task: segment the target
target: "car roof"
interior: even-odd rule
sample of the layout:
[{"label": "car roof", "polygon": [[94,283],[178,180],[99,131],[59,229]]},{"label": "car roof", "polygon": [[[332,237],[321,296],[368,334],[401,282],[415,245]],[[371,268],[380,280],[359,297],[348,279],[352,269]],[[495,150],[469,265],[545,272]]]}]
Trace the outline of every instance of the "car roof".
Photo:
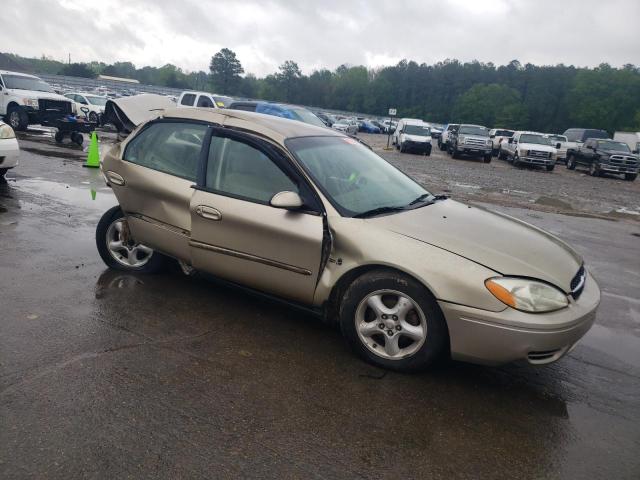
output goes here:
[{"label": "car roof", "polygon": [[342,137],[346,135],[331,129],[317,126],[294,120],[279,117],[271,115],[240,110],[225,109],[193,108],[188,109],[180,108],[164,110],[164,118],[179,118],[206,121],[224,124],[227,118],[239,119],[249,123],[248,128],[267,135],[281,142],[288,138],[311,136],[331,136]]}]

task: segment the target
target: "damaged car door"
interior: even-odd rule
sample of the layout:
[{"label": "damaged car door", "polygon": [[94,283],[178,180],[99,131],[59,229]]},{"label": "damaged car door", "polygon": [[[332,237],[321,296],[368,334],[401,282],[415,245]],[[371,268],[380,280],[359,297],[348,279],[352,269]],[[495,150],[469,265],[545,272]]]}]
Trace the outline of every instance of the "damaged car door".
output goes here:
[{"label": "damaged car door", "polygon": [[166,119],[151,122],[125,146],[122,161],[117,163],[117,171],[109,171],[105,173],[122,209],[127,215],[129,228],[134,237],[141,243],[174,257],[184,259],[189,259],[189,238],[191,227],[189,204],[194,191],[192,187],[195,183],[202,146],[208,127],[204,123]]},{"label": "damaged car door", "polygon": [[280,150],[271,144],[253,135],[214,127],[209,144],[205,143],[208,156],[191,203],[191,255],[193,267],[241,284],[300,302],[310,303],[313,297],[321,263],[323,235],[323,210],[319,200],[309,185]]}]

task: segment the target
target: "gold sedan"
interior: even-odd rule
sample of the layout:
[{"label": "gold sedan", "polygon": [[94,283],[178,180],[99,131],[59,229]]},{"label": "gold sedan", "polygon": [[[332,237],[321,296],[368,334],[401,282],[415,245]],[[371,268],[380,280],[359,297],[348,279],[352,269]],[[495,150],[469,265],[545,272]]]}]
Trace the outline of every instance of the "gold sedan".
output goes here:
[{"label": "gold sedan", "polygon": [[97,249],[107,266],[127,271],[156,272],[174,258],[188,271],[198,271],[312,308],[339,327],[355,352],[378,366],[405,371],[424,369],[441,356],[484,364],[499,364],[520,360],[535,364],[551,363],[566,354],[592,325],[601,292],[578,254],[558,238],[516,219],[434,195],[360,143],[336,131],[276,117],[242,111],[193,109],[174,109],[139,125],[126,140],[111,149],[100,166],[120,205],[106,212],[96,228]]}]

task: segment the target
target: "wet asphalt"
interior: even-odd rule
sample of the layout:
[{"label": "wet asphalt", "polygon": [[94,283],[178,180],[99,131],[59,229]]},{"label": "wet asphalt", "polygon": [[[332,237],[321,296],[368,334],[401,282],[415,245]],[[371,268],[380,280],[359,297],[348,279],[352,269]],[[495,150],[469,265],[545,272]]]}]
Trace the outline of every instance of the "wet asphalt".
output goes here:
[{"label": "wet asphalt", "polygon": [[[549,230],[571,243],[582,255],[604,291],[595,326],[569,355],[557,363],[543,367],[519,365],[492,368],[449,362],[421,375],[402,375],[371,367],[352,355],[338,333],[305,313],[206,280],[170,273],[146,277],[106,270],[95,249],[94,228],[102,213],[116,201],[95,170],[81,168],[82,151],[54,146],[50,140],[22,140],[21,164],[0,187],[0,267],[3,297],[0,312],[0,478],[337,478],[640,479],[640,222],[633,217],[599,218],[560,214],[489,198],[492,207]],[[422,156],[408,155],[391,161],[433,180],[448,159],[434,155],[427,164]],[[618,203],[638,204],[634,186]],[[575,183],[586,180],[574,173]]]}]

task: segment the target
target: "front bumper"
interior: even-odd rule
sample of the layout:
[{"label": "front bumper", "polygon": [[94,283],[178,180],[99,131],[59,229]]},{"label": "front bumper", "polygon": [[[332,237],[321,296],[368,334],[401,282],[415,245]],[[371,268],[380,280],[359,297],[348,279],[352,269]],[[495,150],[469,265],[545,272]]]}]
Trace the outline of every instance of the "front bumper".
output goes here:
[{"label": "front bumper", "polygon": [[12,168],[18,165],[19,151],[19,146],[16,138],[11,138],[7,139],[0,139],[0,168]]},{"label": "front bumper", "polygon": [[627,165],[623,166],[613,165],[601,163],[599,165],[599,169],[604,172],[617,173],[627,173],[636,174],[640,171],[638,166],[631,166]]},{"label": "front bumper", "polygon": [[464,144],[460,145],[460,143],[457,147],[457,152],[462,154],[471,155],[483,156],[492,154],[493,149],[491,145],[483,146],[478,145],[478,146]]},{"label": "front bumper", "polygon": [[441,301],[439,303],[448,324],[451,346],[451,355],[453,359],[488,365],[500,365],[524,359],[531,364],[546,364],[556,361],[572,349],[578,340],[584,336],[594,323],[596,311],[600,301],[600,290],[592,276],[588,272],[584,290],[579,299],[563,309],[555,312],[540,314],[527,313],[508,308],[499,312],[492,312]]},{"label": "front bumper", "polygon": [[429,142],[415,142],[406,140],[403,143],[404,148],[408,150],[418,151],[427,152],[425,151],[430,151],[432,148],[432,144]]},{"label": "front bumper", "polygon": [[555,165],[556,159],[551,158],[531,157],[526,156],[522,157],[519,157],[519,162],[532,165],[544,166]]}]

